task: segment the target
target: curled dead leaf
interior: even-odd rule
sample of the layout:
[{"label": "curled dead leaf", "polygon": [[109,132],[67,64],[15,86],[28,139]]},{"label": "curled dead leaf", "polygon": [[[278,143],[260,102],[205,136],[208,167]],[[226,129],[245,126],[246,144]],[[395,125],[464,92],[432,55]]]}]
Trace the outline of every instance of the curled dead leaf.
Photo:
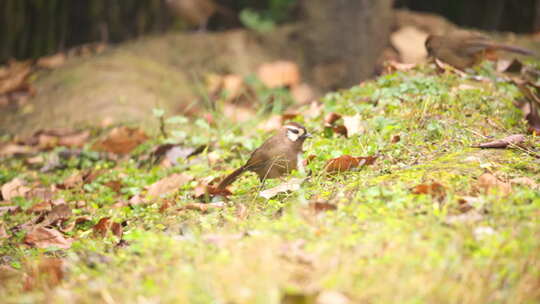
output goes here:
[{"label": "curled dead leaf", "polygon": [[291,178],[291,179],[273,188],[265,190],[260,192],[259,195],[260,196],[266,199],[269,199],[281,193],[284,193],[292,191],[296,191],[300,189],[301,185],[305,179],[306,178]]},{"label": "curled dead leaf", "polygon": [[205,184],[200,184],[194,188],[194,198],[199,199],[203,199],[210,198],[218,196],[226,197],[233,194],[232,193],[231,191],[225,188],[225,189]]},{"label": "curled dead leaf", "polygon": [[188,210],[200,211],[200,212],[204,213],[223,208],[226,206],[224,202],[217,202],[215,203],[189,203],[179,208],[179,211]]},{"label": "curled dead leaf", "polygon": [[114,235],[118,237],[118,238],[122,238],[123,233],[123,229],[122,224],[118,223],[112,221],[110,217],[107,217],[100,219],[96,225],[92,228],[95,235],[101,237],[105,237],[109,231]]},{"label": "curled dead leaf", "polygon": [[431,196],[441,201],[446,197],[446,192],[445,187],[441,184],[437,182],[432,182],[434,183],[427,183],[418,185],[414,187],[411,191],[413,194],[426,194]]},{"label": "curled dead leaf", "polygon": [[325,211],[328,211],[337,210],[337,205],[335,204],[333,204],[327,201],[314,201],[309,203],[309,208],[313,211],[317,213]]},{"label": "curled dead leaf", "polygon": [[522,134],[514,134],[501,139],[475,145],[472,147],[479,148],[505,148],[509,146],[511,147],[514,146],[518,146],[524,143],[526,139],[526,136]]},{"label": "curled dead leaf", "polygon": [[333,125],[336,121],[342,118],[342,116],[341,115],[334,112],[331,112],[326,115],[324,119],[325,125],[329,126]]},{"label": "curled dead leaf", "polygon": [[73,240],[65,238],[62,233],[54,229],[39,226],[35,227],[26,234],[24,238],[24,243],[32,247],[39,248],[44,248],[57,247],[62,249],[66,249],[70,248]]},{"label": "curled dead leaf", "polygon": [[15,178],[1,186],[1,193],[4,200],[10,200],[16,197],[25,197],[26,193],[30,191],[30,188],[26,186],[26,182],[23,180],[19,178]]},{"label": "curled dead leaf", "polygon": [[146,196],[147,199],[157,198],[163,195],[166,195],[176,190],[183,185],[192,180],[193,180],[193,176],[186,174],[181,173],[177,173],[166,177],[156,182],[149,187]]},{"label": "curled dead leaf", "polygon": [[325,167],[325,171],[329,173],[343,172],[355,169],[361,167],[365,165],[369,165],[373,164],[378,157],[376,156],[359,157],[355,157],[348,155],[344,155],[339,157],[332,159],[328,161]]},{"label": "curled dead leaf", "polygon": [[148,136],[141,130],[137,128],[131,128],[124,126],[123,126],[112,129],[110,132],[106,137],[106,138],[94,144],[93,149],[99,151],[110,152],[115,154],[124,155],[128,154],[137,147],[148,139]]}]

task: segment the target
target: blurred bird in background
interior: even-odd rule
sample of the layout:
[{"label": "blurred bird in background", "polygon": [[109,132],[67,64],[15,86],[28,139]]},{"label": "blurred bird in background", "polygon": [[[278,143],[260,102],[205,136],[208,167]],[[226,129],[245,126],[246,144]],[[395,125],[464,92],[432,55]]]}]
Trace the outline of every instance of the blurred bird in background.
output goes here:
[{"label": "blurred bird in background", "polygon": [[166,3],[172,14],[180,18],[189,26],[198,29],[198,31],[206,31],[208,28],[208,24],[211,18],[215,15],[219,15],[225,19],[228,23],[236,23],[237,17],[235,12],[230,9],[219,4],[212,0],[166,0]]}]

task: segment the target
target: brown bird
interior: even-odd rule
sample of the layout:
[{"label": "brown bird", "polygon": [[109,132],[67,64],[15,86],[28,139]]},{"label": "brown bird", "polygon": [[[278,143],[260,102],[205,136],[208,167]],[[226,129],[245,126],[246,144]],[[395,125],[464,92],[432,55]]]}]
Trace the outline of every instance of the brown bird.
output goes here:
[{"label": "brown bird", "polygon": [[210,18],[216,14],[220,14],[231,20],[235,20],[235,13],[231,10],[218,4],[212,0],[165,0],[168,6],[173,14],[179,16],[184,21],[190,25],[196,27],[200,30],[206,30]]},{"label": "brown bird", "polygon": [[255,172],[261,181],[271,178],[277,178],[289,173],[294,169],[298,169],[302,165],[297,163],[301,160],[302,146],[306,138],[311,136],[302,125],[294,122],[289,122],[280,129],[277,134],[266,140],[260,147],[253,151],[248,161],[241,167],[237,169],[220,182],[217,189],[223,189],[232,183],[242,174],[247,171]]},{"label": "brown bird", "polygon": [[535,52],[524,48],[497,43],[482,35],[477,33],[462,31],[457,31],[446,35],[429,35],[425,43],[425,46],[429,56],[434,57],[450,65],[463,70],[473,66],[498,50],[516,53],[524,55],[536,56]]}]

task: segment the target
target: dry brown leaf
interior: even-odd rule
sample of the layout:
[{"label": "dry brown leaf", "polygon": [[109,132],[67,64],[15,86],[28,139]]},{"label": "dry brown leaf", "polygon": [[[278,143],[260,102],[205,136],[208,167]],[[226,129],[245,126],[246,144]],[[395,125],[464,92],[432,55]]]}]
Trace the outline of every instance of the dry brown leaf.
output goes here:
[{"label": "dry brown leaf", "polygon": [[28,88],[27,80],[30,75],[31,71],[31,66],[27,63],[14,62],[10,64],[8,71],[8,76],[0,79],[0,95],[8,93],[19,90],[27,90]]},{"label": "dry brown leaf", "polygon": [[536,183],[533,179],[526,177],[518,177],[520,178],[516,178],[509,180],[510,184],[513,184],[520,185],[528,187],[532,189],[539,189],[540,187],[540,185]]},{"label": "dry brown leaf", "polygon": [[339,114],[332,112],[326,115],[324,119],[324,122],[326,126],[331,126],[338,120],[342,118],[343,117]]},{"label": "dry brown leaf", "polygon": [[309,203],[309,208],[313,211],[317,213],[319,212],[328,211],[337,210],[337,205],[329,202],[327,201],[314,201]]},{"label": "dry brown leaf", "polygon": [[512,192],[512,188],[510,184],[499,180],[497,177],[492,174],[488,173],[484,173],[478,178],[476,186],[482,193],[486,194],[490,192],[490,191],[494,189],[503,195],[507,195]]},{"label": "dry brown leaf", "polygon": [[112,180],[105,183],[103,184],[108,187],[115,192],[119,194],[121,190],[122,186],[123,188],[123,183],[119,180]]},{"label": "dry brown leaf", "polygon": [[337,158],[332,159],[328,161],[325,167],[325,171],[330,173],[348,171],[366,165],[370,165],[374,163],[377,158],[377,156],[358,157],[354,157],[349,155],[344,155]]},{"label": "dry brown leaf", "polygon": [[194,198],[198,199],[202,199],[211,198],[217,196],[221,196],[226,197],[232,194],[231,190],[225,189],[221,189],[214,186],[212,186],[205,184],[200,184],[195,187],[194,192]]},{"label": "dry brown leaf", "polygon": [[16,197],[25,197],[26,193],[30,191],[30,188],[26,186],[26,182],[23,180],[19,178],[15,178],[9,182],[2,185],[1,189],[1,193],[4,200],[10,200]]},{"label": "dry brown leaf", "polygon": [[121,224],[119,223],[113,222],[110,217],[107,217],[100,219],[96,225],[92,228],[95,235],[101,237],[105,237],[109,231],[114,235],[118,237],[118,238],[122,238],[123,233],[123,229]]},{"label": "dry brown leaf", "polygon": [[20,211],[22,209],[18,206],[0,206],[0,216],[4,214],[9,212],[11,214],[15,213]]},{"label": "dry brown leaf", "polygon": [[33,206],[26,210],[26,213],[37,213],[48,212],[52,210],[52,203],[49,201],[42,201],[44,202],[37,203],[33,205]]},{"label": "dry brown leaf", "polygon": [[390,143],[396,143],[400,141],[401,140],[401,136],[398,134],[396,134],[392,136],[390,141],[392,142]]},{"label": "dry brown leaf", "polygon": [[62,184],[56,185],[61,189],[71,189],[79,187],[83,185],[85,172],[75,172],[70,176],[63,181]]},{"label": "dry brown leaf", "polygon": [[39,58],[36,64],[39,67],[49,69],[54,69],[64,65],[64,64],[66,60],[66,55],[63,53],[58,53],[56,54]]},{"label": "dry brown leaf", "polygon": [[18,156],[36,153],[38,150],[34,147],[12,143],[8,143],[1,146],[0,147],[0,157],[7,157]]},{"label": "dry brown leaf", "polygon": [[226,206],[224,202],[217,202],[215,203],[189,203],[179,208],[179,211],[187,210],[191,210],[203,212],[204,213],[209,212],[213,210],[222,209]]},{"label": "dry brown leaf", "polygon": [[146,196],[147,199],[157,198],[160,196],[168,194],[176,190],[183,185],[192,180],[193,180],[193,176],[181,173],[176,173],[178,174],[173,174],[160,180],[149,186]]},{"label": "dry brown leaf", "polygon": [[343,125],[337,125],[332,127],[332,131],[337,134],[339,134],[345,137],[349,136],[348,135],[348,131],[347,128]]},{"label": "dry brown leaf", "polygon": [[356,115],[354,116],[343,116],[344,126],[346,127],[347,131],[347,137],[349,137],[353,136],[357,134],[361,134],[365,132],[365,128],[360,115]]},{"label": "dry brown leaf", "polygon": [[445,187],[441,184],[437,182],[432,182],[434,183],[427,183],[418,185],[414,187],[411,191],[413,194],[426,194],[431,196],[441,201],[446,197],[446,192]]},{"label": "dry brown leaf", "polygon": [[286,87],[292,87],[298,85],[300,82],[300,70],[297,64],[293,62],[289,61],[278,61],[270,63],[262,64],[258,69],[257,74],[258,78],[269,88]]},{"label": "dry brown leaf", "polygon": [[59,285],[65,276],[65,265],[63,260],[58,258],[43,258],[39,260],[25,263],[24,267],[26,274],[23,290],[28,291],[40,288],[42,289],[46,287],[49,288]]},{"label": "dry brown leaf", "polygon": [[520,73],[522,70],[524,66],[522,62],[516,59],[511,59],[513,60],[498,60],[496,63],[496,70],[501,73]]},{"label": "dry brown leaf", "polygon": [[262,197],[266,199],[269,199],[281,193],[284,193],[292,191],[296,191],[300,189],[301,185],[305,179],[306,178],[291,178],[291,179],[273,188],[262,191],[258,194]]},{"label": "dry brown leaf", "polygon": [[40,226],[35,227],[26,234],[24,239],[24,243],[30,246],[37,248],[42,248],[57,247],[62,249],[66,249],[70,248],[73,240],[65,238],[62,233],[54,229],[47,228]]},{"label": "dry brown leaf", "polygon": [[109,152],[121,155],[125,155],[128,154],[137,147],[148,139],[147,135],[141,130],[136,128],[131,128],[123,126],[112,129],[106,138],[101,141],[96,143],[93,147],[94,150]]},{"label": "dry brown leaf", "polygon": [[509,146],[512,147],[518,145],[518,146],[525,142],[526,138],[526,136],[522,134],[514,134],[501,139],[475,145],[472,147],[479,148],[505,148]]}]

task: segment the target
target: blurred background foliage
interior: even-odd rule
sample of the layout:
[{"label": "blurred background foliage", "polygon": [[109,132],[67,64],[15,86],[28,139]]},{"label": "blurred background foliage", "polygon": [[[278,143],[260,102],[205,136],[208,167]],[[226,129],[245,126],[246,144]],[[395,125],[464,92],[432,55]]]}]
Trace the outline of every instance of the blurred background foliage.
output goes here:
[{"label": "blurred background foliage", "polygon": [[[100,0],[72,1],[64,0],[1,0],[0,5],[0,63],[12,58],[21,59],[35,58],[50,54],[89,42],[119,42],[135,38],[144,34],[161,33],[173,28],[185,29],[179,17],[173,15],[167,7],[166,0],[124,0],[120,1]],[[540,29],[540,0],[395,0],[395,7],[438,13],[463,26],[477,27],[486,30],[499,30],[521,32],[534,32]],[[270,30],[280,23],[296,20],[299,15],[299,3],[306,0],[216,0],[219,4],[232,10],[239,16],[240,24],[229,24],[220,20],[210,20],[209,30],[220,30],[238,26],[242,26],[262,32]]]}]

